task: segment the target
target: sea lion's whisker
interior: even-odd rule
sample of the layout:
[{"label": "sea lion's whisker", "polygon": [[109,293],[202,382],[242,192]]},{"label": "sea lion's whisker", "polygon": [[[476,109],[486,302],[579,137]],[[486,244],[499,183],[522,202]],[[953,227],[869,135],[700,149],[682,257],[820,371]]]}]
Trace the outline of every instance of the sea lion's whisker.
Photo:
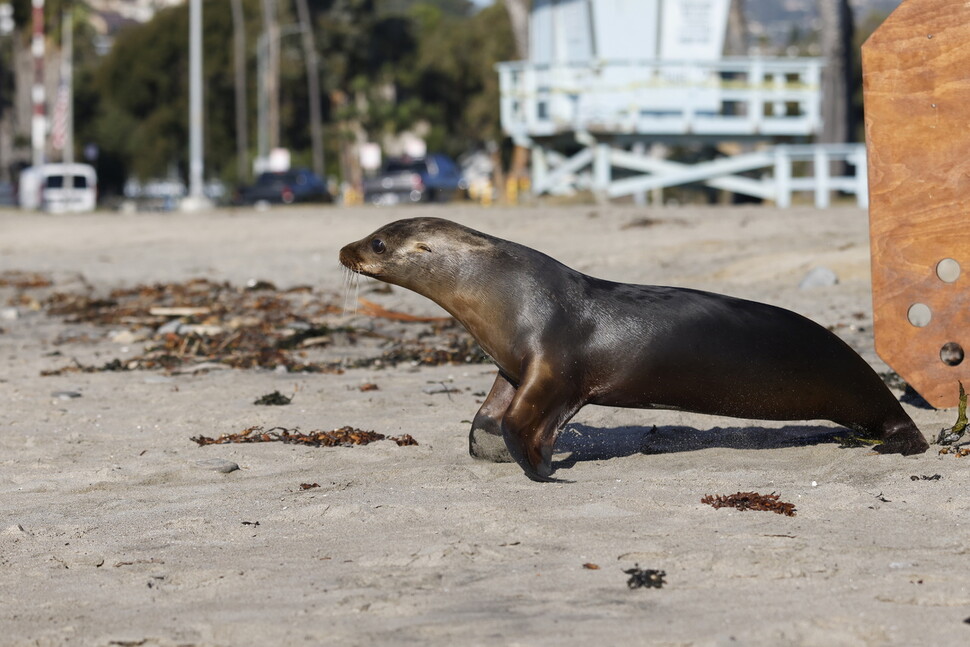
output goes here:
[{"label": "sea lion's whisker", "polygon": [[345,266],[341,266],[344,274],[344,289],[343,314],[347,315],[350,308],[348,303],[352,292],[354,293],[353,298],[354,305],[352,314],[356,316],[357,310],[357,296],[359,292],[359,281],[360,275]]},{"label": "sea lion's whisker", "polygon": [[355,272],[352,279],[354,291],[353,306],[353,314],[356,316],[358,309],[359,302],[360,282],[360,275]]}]

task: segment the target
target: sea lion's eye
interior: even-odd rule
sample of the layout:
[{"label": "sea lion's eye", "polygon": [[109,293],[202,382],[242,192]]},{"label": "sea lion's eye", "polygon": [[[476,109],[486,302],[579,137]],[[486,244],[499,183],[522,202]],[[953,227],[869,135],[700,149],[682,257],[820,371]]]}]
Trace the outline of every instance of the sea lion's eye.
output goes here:
[{"label": "sea lion's eye", "polygon": [[386,250],[386,245],[382,240],[378,239],[373,239],[371,243],[372,250],[378,254],[383,254]]}]

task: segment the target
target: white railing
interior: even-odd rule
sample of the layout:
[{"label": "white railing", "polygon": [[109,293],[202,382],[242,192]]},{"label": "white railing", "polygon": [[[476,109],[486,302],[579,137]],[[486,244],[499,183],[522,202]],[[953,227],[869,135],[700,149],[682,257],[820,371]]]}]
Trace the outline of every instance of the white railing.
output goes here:
[{"label": "white railing", "polygon": [[[778,145],[761,150],[689,164],[615,148],[605,143],[598,143],[569,157],[541,149],[534,150],[532,188],[536,194],[562,194],[585,188],[604,199],[643,195],[656,189],[695,183],[730,192],[772,201],[781,208],[791,206],[794,193],[811,192],[816,208],[829,207],[832,191],[855,195],[858,206],[868,207],[866,150],[863,144]],[[625,171],[620,177],[613,177],[615,168]]]},{"label": "white railing", "polygon": [[571,132],[621,134],[731,136],[810,136],[820,129],[820,81],[823,59],[811,58],[730,58],[717,61],[605,61],[590,63],[535,65],[527,62],[506,62],[496,66],[500,77],[502,126],[509,135],[520,140]]},{"label": "white railing", "polygon": [[[821,208],[828,207],[832,190],[855,195],[859,207],[868,207],[867,151],[864,144],[816,144],[812,145],[779,145],[772,149],[774,157],[772,184],[774,188],[776,204],[781,207],[790,207],[793,192],[812,192],[815,206]],[[810,162],[811,171],[802,176],[793,176],[793,164],[797,162]],[[836,175],[830,173],[833,161],[843,167],[843,173]],[[854,174],[847,174],[848,166],[854,170]]]}]

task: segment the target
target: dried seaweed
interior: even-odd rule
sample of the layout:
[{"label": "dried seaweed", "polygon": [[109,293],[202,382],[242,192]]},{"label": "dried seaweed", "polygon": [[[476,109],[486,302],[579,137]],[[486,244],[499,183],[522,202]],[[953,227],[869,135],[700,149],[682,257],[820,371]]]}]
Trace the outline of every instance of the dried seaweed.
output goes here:
[{"label": "dried seaweed", "polygon": [[665,583],[664,579],[666,575],[665,571],[652,569],[640,569],[637,562],[634,567],[635,568],[623,570],[624,573],[630,576],[626,583],[630,589],[643,588],[661,588]]},{"label": "dried seaweed", "polygon": [[117,568],[125,566],[137,565],[146,564],[165,564],[164,560],[157,559],[153,557],[149,559],[140,559],[128,561],[120,561],[115,563],[113,567]]},{"label": "dried seaweed", "polygon": [[654,226],[662,223],[662,220],[646,217],[639,217],[641,218],[636,218],[620,226],[620,230],[625,230],[637,228],[645,228]]},{"label": "dried seaweed", "polygon": [[716,509],[724,507],[731,507],[743,511],[748,510],[769,511],[788,516],[796,516],[796,509],[794,504],[780,501],[778,495],[774,493],[768,495],[764,495],[754,492],[739,492],[731,495],[707,495],[701,499],[701,502],[710,505]]},{"label": "dried seaweed", "polygon": [[936,443],[940,445],[952,445],[963,437],[966,431],[968,424],[968,420],[966,411],[967,407],[967,396],[962,382],[958,381],[959,389],[958,419],[952,428],[940,430]]},{"label": "dried seaweed", "polygon": [[119,371],[132,370],[132,367],[124,363],[119,359],[115,359],[98,366],[94,365],[83,365],[75,359],[72,364],[56,369],[41,371],[40,376],[52,376],[61,375],[67,373],[75,373],[114,372]]},{"label": "dried seaweed", "polygon": [[53,285],[52,279],[42,274],[17,270],[8,270],[0,273],[0,287],[11,287],[20,290],[43,288],[49,287]]},{"label": "dried seaweed", "polygon": [[943,455],[947,454],[952,455],[957,458],[962,458],[970,455],[970,447],[958,447],[946,446],[939,449],[939,454]]},{"label": "dried seaweed", "polygon": [[839,443],[839,448],[843,449],[865,447],[873,447],[882,444],[884,440],[867,438],[854,434],[842,436],[834,437]]},{"label": "dried seaweed", "polygon": [[382,337],[379,327],[366,329],[332,326],[322,319],[344,312],[336,299],[326,299],[304,286],[279,292],[271,282],[253,281],[245,289],[201,278],[180,283],[152,284],[113,290],[106,296],[58,292],[49,295],[38,305],[50,315],[63,317],[69,322],[149,331],[142,353],[103,365],[83,365],[77,362],[46,372],[42,375],[111,370],[141,370],[190,371],[211,368],[213,363],[230,368],[285,369],[289,372],[342,373],[345,367],[379,367],[404,363],[432,365],[489,361],[473,339],[450,318],[419,317],[393,312],[365,300],[364,315],[402,322],[432,323],[429,339],[390,339],[379,356],[351,361],[307,361],[304,350],[332,345],[334,335],[340,333],[353,345],[359,336]]},{"label": "dried seaweed", "polygon": [[282,395],[278,390],[271,393],[263,395],[253,402],[255,405],[274,406],[281,406],[290,404],[293,398]]},{"label": "dried seaweed", "polygon": [[427,317],[417,316],[385,309],[380,305],[363,298],[357,298],[360,305],[360,312],[368,316],[388,319],[397,321],[430,323],[437,322],[447,322],[451,321],[451,317]]},{"label": "dried seaweed", "polygon": [[267,430],[260,426],[254,426],[237,433],[223,434],[215,438],[203,436],[192,437],[191,440],[201,446],[217,444],[276,442],[321,447],[363,445],[382,440],[392,440],[400,446],[417,445],[417,441],[409,435],[390,437],[371,431],[367,431],[347,426],[330,431],[312,431],[304,434],[296,428],[273,427]]},{"label": "dried seaweed", "polygon": [[359,359],[348,364],[349,368],[377,368],[407,363],[416,365],[435,366],[445,364],[486,363],[490,361],[488,357],[471,336],[461,331],[443,332],[439,341],[435,343],[428,343],[421,340],[392,340],[388,347],[379,357]]},{"label": "dried seaweed", "polygon": [[[319,340],[333,331],[329,327],[316,323],[321,317],[340,313],[343,309],[332,301],[302,292],[266,292],[271,284],[259,283],[256,288],[242,289],[205,279],[196,279],[181,283],[140,285],[133,288],[112,290],[107,297],[58,292],[47,297],[42,305],[48,314],[63,317],[69,322],[153,330],[142,354],[120,361],[123,370],[154,369],[174,370],[195,364],[215,362],[233,368],[276,368],[281,366],[292,372],[341,372],[337,365],[306,363],[292,350],[304,347],[308,339]],[[76,364],[44,373],[48,375],[79,371],[94,372],[105,368]]]}]

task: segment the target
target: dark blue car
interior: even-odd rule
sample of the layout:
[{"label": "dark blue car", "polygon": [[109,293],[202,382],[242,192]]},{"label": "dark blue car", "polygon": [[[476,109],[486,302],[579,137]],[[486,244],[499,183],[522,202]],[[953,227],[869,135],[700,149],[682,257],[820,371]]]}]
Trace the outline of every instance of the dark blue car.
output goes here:
[{"label": "dark blue car", "polygon": [[452,159],[445,155],[435,153],[419,158],[401,157],[388,159],[379,174],[364,181],[364,200],[369,203],[381,205],[390,205],[404,203],[433,202],[444,201],[464,197],[467,187],[460,168]]},{"label": "dark blue car", "polygon": [[241,190],[238,201],[242,204],[254,204],[258,202],[263,202],[279,204],[291,204],[297,202],[328,202],[333,199],[327,188],[326,183],[309,169],[298,168],[280,172],[267,172],[260,174],[254,184]]}]

